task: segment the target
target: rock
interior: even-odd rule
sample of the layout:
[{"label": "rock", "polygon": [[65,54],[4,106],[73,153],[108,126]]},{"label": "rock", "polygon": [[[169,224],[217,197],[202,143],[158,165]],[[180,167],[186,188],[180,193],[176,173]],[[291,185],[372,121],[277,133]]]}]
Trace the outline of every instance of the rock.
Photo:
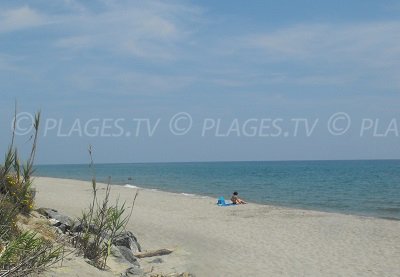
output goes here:
[{"label": "rock", "polygon": [[60,223],[70,227],[71,226],[73,225],[74,221],[69,217],[65,215],[61,214],[56,211],[49,209],[47,212],[49,217],[58,220]]},{"label": "rock", "polygon": [[143,270],[137,267],[131,267],[127,269],[126,269],[125,273],[121,273],[121,277],[125,277],[138,276],[145,276],[145,274]]},{"label": "rock", "polygon": [[140,265],[137,259],[133,254],[131,250],[124,246],[115,246],[113,245],[111,249],[111,254],[115,257],[121,260],[121,259],[127,261],[132,265],[138,267],[140,267]]},{"label": "rock", "polygon": [[119,250],[119,248],[113,245],[111,247],[110,254],[115,257],[119,259],[124,259],[124,257],[123,256]]},{"label": "rock", "polygon": [[119,235],[115,237],[112,243],[113,244],[117,246],[123,246],[129,249],[134,253],[139,252],[141,252],[141,247],[133,233],[129,231],[124,231]]},{"label": "rock", "polygon": [[59,224],[59,221],[55,219],[51,218],[50,217],[49,221],[52,226],[55,226]]},{"label": "rock", "polygon": [[61,229],[57,228],[55,228],[55,232],[59,235],[63,235],[64,233]]},{"label": "rock", "polygon": [[66,229],[70,229],[74,222],[71,218],[65,215],[59,213],[57,210],[45,208],[41,208],[37,210],[39,213],[45,216],[50,219],[51,219],[51,222],[53,225],[59,227],[57,226],[65,225]]},{"label": "rock", "polygon": [[73,226],[71,230],[73,233],[79,233],[83,231],[84,229],[82,225],[83,224],[79,224],[74,226]]},{"label": "rock", "polygon": [[[78,225],[74,225],[71,230],[74,233],[78,233],[82,232],[86,228],[85,225],[81,224],[76,224]],[[93,224],[91,224],[89,228],[89,232],[94,233],[98,230],[97,229],[95,225]]]},{"label": "rock", "polygon": [[64,224],[60,224],[62,225],[57,226],[59,230],[63,231],[61,232],[64,233],[67,231],[68,226]]},{"label": "rock", "polygon": [[152,263],[163,263],[164,262],[162,258],[156,258],[151,261],[149,262]]}]

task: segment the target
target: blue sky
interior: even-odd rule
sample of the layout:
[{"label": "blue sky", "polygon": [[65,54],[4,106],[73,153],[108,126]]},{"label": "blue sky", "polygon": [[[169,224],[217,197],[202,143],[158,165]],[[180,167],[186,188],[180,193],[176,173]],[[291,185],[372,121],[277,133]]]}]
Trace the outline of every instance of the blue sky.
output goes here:
[{"label": "blue sky", "polygon": [[[44,137],[42,128],[38,158],[38,163],[84,163],[88,161],[86,149],[88,144],[94,144],[97,162],[205,161],[214,160],[370,159],[377,158],[400,158],[400,138],[394,129],[400,128],[400,79],[400,4],[396,1],[110,1],[39,0],[35,1],[1,1],[0,6],[0,83],[1,93],[0,135],[5,143],[9,137],[14,101],[18,101],[19,111],[32,113],[41,108],[44,123],[46,119],[57,119],[64,133],[68,133],[77,119],[84,123],[92,118],[107,119],[125,118],[124,129],[133,131],[133,118],[162,119],[153,137],[143,135],[111,137],[82,135],[73,131],[70,136],[60,136],[53,130]],[[216,137],[216,130],[209,131],[206,136],[200,136],[205,118],[221,119],[221,129],[228,129],[235,117],[241,126],[249,118],[283,119],[282,128],[289,136],[246,136],[234,132]],[[174,136],[168,129],[168,121],[179,112],[188,112],[193,119],[193,127],[185,136]],[[338,136],[327,133],[326,126],[330,116],[338,112],[345,112],[351,119],[351,126],[345,134]],[[315,132],[309,136],[302,135],[294,136],[291,118],[307,118],[310,122],[319,119]],[[375,124],[360,137],[360,130],[363,119],[372,120]],[[23,149],[27,147],[28,135],[17,137]],[[3,143],[0,150],[7,146]]]}]

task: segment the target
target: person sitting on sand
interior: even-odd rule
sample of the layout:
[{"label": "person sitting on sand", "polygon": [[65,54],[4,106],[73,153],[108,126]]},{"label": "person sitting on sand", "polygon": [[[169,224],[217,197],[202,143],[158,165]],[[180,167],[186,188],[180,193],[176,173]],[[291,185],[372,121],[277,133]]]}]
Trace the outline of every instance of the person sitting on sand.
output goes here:
[{"label": "person sitting on sand", "polygon": [[236,191],[235,191],[232,196],[231,199],[232,203],[235,204],[248,204],[244,201],[242,200],[238,197],[238,192]]}]

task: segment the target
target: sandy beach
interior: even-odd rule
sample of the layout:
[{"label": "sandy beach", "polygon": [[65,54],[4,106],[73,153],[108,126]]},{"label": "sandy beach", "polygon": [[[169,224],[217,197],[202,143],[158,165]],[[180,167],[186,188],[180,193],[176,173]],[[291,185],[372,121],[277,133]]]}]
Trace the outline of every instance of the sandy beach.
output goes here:
[{"label": "sandy beach", "polygon": [[[215,204],[216,200],[208,197],[184,195],[145,189],[141,188],[128,229],[135,233],[144,249],[172,248],[176,250],[170,256],[164,256],[166,270],[189,271],[200,277],[206,276],[400,276],[400,221],[286,208],[253,204],[225,207],[219,207]],[[37,207],[51,207],[71,216],[79,216],[83,208],[88,206],[91,195],[91,183],[74,180],[36,177],[34,183],[37,190],[36,199]],[[112,186],[112,198],[126,201],[129,206],[137,190],[120,186]]]}]

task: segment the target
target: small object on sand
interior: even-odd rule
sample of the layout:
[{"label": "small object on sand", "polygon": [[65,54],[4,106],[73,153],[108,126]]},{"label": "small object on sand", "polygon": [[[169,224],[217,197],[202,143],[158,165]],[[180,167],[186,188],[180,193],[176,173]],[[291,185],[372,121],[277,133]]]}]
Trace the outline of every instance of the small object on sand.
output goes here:
[{"label": "small object on sand", "polygon": [[163,263],[164,262],[162,258],[158,257],[159,258],[156,258],[149,262],[152,263]]},{"label": "small object on sand", "polygon": [[160,250],[148,251],[136,253],[133,255],[137,258],[143,258],[157,256],[167,255],[172,253],[173,251],[174,250],[164,249],[158,249]]},{"label": "small object on sand", "polygon": [[218,202],[217,200],[217,205],[221,206],[225,205],[225,201],[224,197],[219,197]]},{"label": "small object on sand", "polygon": [[230,203],[226,203],[225,199],[223,199],[225,198],[221,196],[221,198],[220,196],[217,202],[217,205],[220,206],[231,206],[236,204]]}]

